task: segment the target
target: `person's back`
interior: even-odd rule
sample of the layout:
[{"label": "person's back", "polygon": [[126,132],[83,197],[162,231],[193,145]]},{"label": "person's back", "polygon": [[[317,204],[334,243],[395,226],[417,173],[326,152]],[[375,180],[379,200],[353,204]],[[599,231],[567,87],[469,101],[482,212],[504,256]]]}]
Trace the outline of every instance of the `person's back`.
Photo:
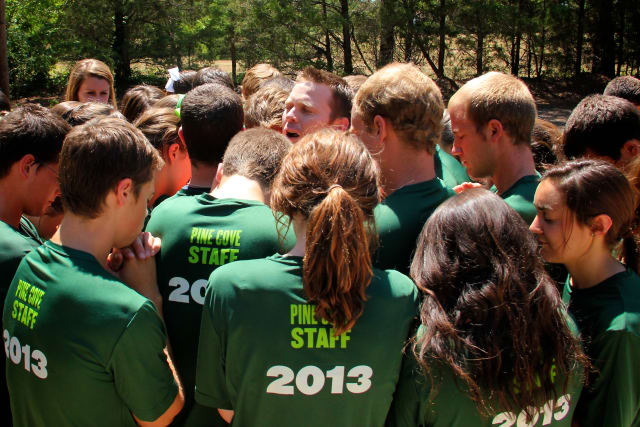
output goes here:
[{"label": "person's back", "polygon": [[133,290],[156,285],[148,277],[155,265],[126,259],[118,276],[107,270],[107,258],[111,248],[129,246],[139,234],[146,211],[146,203],[153,190],[153,175],[163,162],[141,133],[123,120],[108,118],[75,128],[66,138],[60,156],[60,185],[65,211],[63,222],[51,240],[23,259],[8,291],[3,314],[4,335],[8,348],[7,377],[15,425],[132,425],[144,421],[156,426],[167,425],[182,406],[182,396],[165,351],[167,340],[162,320],[153,303]]},{"label": "person's back", "polygon": [[[256,129],[243,132],[232,139],[224,156],[220,181],[212,193],[191,197],[178,197],[167,199],[154,209],[146,230],[162,239],[162,248],[157,257],[157,273],[159,288],[162,295],[167,331],[172,343],[176,366],[185,385],[186,395],[186,408],[180,419],[186,419],[192,408],[199,326],[207,281],[212,271],[220,266],[240,260],[266,257],[292,246],[293,235],[292,231],[282,243],[287,248],[281,248],[273,215],[267,204],[269,187],[282,159],[292,144],[282,135],[268,129]],[[197,417],[211,417],[198,408],[196,412]]]},{"label": "person's back", "polygon": [[470,189],[442,204],[427,222],[421,234],[411,268],[411,275],[424,297],[421,309],[421,324],[404,362],[403,371],[388,420],[388,425],[407,426],[423,425],[442,426],[541,425],[569,425],[583,386],[585,357],[581,350],[575,325],[571,322],[553,282],[546,274],[537,253],[537,244],[521,217],[499,197],[484,189]]},{"label": "person's back", "polygon": [[383,425],[399,373],[402,349],[416,313],[417,291],[409,278],[397,272],[372,269],[370,252],[373,212],[379,198],[377,169],[365,147],[353,136],[327,129],[305,137],[295,145],[284,160],[272,191],[272,207],[280,219],[291,218],[296,236],[296,245],[289,253],[256,260],[233,262],[214,271],[209,280],[202,319],[196,382],[196,402],[217,409],[226,420],[240,426],[301,425]]}]

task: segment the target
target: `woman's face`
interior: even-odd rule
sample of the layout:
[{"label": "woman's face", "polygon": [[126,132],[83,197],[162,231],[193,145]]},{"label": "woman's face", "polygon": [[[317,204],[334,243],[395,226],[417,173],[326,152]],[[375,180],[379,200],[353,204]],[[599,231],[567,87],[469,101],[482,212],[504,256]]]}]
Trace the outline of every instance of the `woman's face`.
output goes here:
[{"label": "woman's face", "polygon": [[534,204],[537,210],[537,215],[530,227],[531,231],[535,234],[540,244],[540,252],[545,261],[554,263],[571,264],[586,254],[593,241],[593,235],[591,229],[586,225],[578,223],[573,212],[568,209],[565,199],[565,194],[559,190],[552,180],[546,179],[539,184],[534,199]]},{"label": "woman's face", "polygon": [[84,78],[78,89],[77,96],[79,102],[94,102],[109,103],[110,85],[108,81],[104,79],[91,76]]}]

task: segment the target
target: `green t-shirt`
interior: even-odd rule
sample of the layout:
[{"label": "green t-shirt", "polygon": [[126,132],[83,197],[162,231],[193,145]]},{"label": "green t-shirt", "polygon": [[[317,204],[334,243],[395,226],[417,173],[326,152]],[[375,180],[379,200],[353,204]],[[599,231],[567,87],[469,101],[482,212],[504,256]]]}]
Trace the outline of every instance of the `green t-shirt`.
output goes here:
[{"label": "green t-shirt", "polygon": [[[41,240],[34,225],[25,217],[21,217],[18,230],[0,220],[0,302],[4,303],[8,288],[15,273],[23,257],[28,253],[42,244]],[[6,359],[4,357],[0,369],[0,409],[3,414],[0,419],[6,422],[11,422],[8,390],[7,390],[4,365]]]},{"label": "green t-shirt", "polygon": [[573,288],[568,279],[565,288],[563,298],[580,329],[587,353],[598,372],[593,374],[581,397],[576,414],[582,426],[640,426],[640,276],[628,269],[623,272],[614,275],[597,285],[586,289]]},{"label": "green t-shirt", "polygon": [[[281,250],[273,214],[269,207],[258,201],[234,199],[217,199],[205,193],[198,196],[175,196],[166,200],[154,209],[146,230],[162,239],[162,248],[156,258],[158,285],[163,298],[163,312],[176,366],[183,382],[186,399],[185,409],[175,422],[180,423],[189,415],[194,398],[196,358],[203,302],[206,285],[211,272],[219,266],[238,260],[260,258],[270,255]],[[293,233],[289,232],[284,244],[287,250],[293,246]],[[212,415],[217,418],[217,410]]]},{"label": "green t-shirt", "polygon": [[376,207],[374,212],[377,232],[379,236],[379,245],[373,257],[375,267],[382,269],[394,269],[408,275],[412,255],[415,250],[418,237],[426,221],[436,208],[449,197],[455,194],[451,189],[446,187],[442,181],[436,178],[432,180],[406,186],[397,190],[387,197]]},{"label": "green t-shirt", "polygon": [[440,148],[440,146],[436,144],[436,151],[434,155],[434,164],[436,176],[442,180],[446,186],[452,188],[462,183],[471,181],[463,165],[454,157]]},{"label": "green t-shirt", "polygon": [[[518,212],[528,225],[532,223],[536,216],[537,212],[533,202],[536,190],[538,186],[540,178],[539,174],[535,175],[528,175],[521,178],[517,181],[509,188],[500,195],[508,205]],[[494,185],[490,190],[497,193],[497,189]]]},{"label": "green t-shirt", "polygon": [[[516,426],[570,426],[583,386],[583,379],[580,374],[572,375],[568,382],[567,389],[563,391],[565,378],[557,376],[554,369],[549,374],[554,376],[557,398],[548,401],[532,414],[533,418],[527,422],[527,417],[523,407],[517,414],[507,410],[498,410],[490,417],[481,415],[472,399],[464,382],[455,376],[450,367],[436,361],[431,367],[431,376],[425,374],[409,348],[403,362],[401,375],[387,422],[387,426],[432,426],[436,427],[497,426],[507,427]],[[493,401],[494,406],[500,408],[499,402]],[[432,395],[432,387],[435,383],[435,388]]]},{"label": "green t-shirt", "polygon": [[205,406],[235,410],[233,426],[383,426],[400,373],[402,350],[417,312],[417,289],[409,278],[395,271],[374,270],[374,277],[366,292],[368,297],[362,315],[350,331],[335,337],[332,326],[314,317],[315,305],[307,303],[301,279],[302,258],[276,255],[265,259],[237,262],[216,270],[210,278],[202,318],[196,385],[196,401]]},{"label": "green t-shirt", "polygon": [[151,302],[128,287],[107,271],[88,253],[46,242],[23,259],[9,288],[3,312],[3,336],[7,358],[7,381],[11,396],[11,408],[15,426],[135,425],[131,412],[144,421],[154,421],[169,408],[179,392],[164,353],[166,335],[162,321]]}]

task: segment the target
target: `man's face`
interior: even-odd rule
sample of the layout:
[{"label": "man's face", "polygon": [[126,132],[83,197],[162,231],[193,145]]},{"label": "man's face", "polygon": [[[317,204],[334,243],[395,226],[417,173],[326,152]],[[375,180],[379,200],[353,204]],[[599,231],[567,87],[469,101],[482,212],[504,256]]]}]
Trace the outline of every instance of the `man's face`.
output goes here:
[{"label": "man's face", "polygon": [[451,124],[454,137],[454,141],[452,149],[452,154],[458,156],[463,165],[467,168],[467,172],[471,177],[478,178],[491,177],[494,172],[494,161],[493,148],[486,135],[487,125],[478,131],[477,126],[467,117],[466,104],[462,102],[449,105],[449,111],[451,119]]},{"label": "man's face", "polygon": [[52,203],[59,194],[58,173],[58,162],[54,163],[39,163],[34,172],[33,177],[29,186],[29,201],[28,205],[25,209],[25,213],[29,215],[38,216],[42,215],[47,207]]},{"label": "man's face", "polygon": [[330,88],[326,85],[306,81],[297,83],[292,90],[286,102],[283,118],[284,128],[283,126],[282,133],[289,138],[292,143],[296,142],[302,137],[317,130],[332,124],[331,115],[332,94]]}]

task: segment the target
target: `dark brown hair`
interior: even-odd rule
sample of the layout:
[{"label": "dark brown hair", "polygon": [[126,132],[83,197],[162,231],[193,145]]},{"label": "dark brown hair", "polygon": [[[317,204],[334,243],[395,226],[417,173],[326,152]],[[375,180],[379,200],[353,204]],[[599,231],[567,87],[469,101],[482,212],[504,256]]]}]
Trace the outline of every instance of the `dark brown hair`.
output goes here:
[{"label": "dark brown hair", "polygon": [[330,322],[338,335],[351,329],[361,315],[367,298],[365,292],[373,275],[370,250],[375,239],[373,212],[379,200],[379,172],[366,147],[354,136],[331,129],[324,129],[306,136],[293,146],[284,160],[272,188],[271,205],[277,216],[278,221],[282,224],[285,215],[292,219],[294,215],[300,215],[307,220],[306,241],[302,281],[308,301],[317,305],[316,312],[317,316]]},{"label": "dark brown hair", "polygon": [[317,69],[313,67],[306,67],[297,75],[297,81],[302,82],[307,81],[328,86],[332,94],[332,100],[330,121],[343,117],[350,119],[353,95],[353,92],[347,83],[344,79],[334,74],[327,71]]},{"label": "dark brown hair", "polygon": [[269,129],[259,127],[240,132],[232,138],[225,152],[223,160],[223,172],[224,176],[241,175],[250,179],[258,181],[265,190],[269,189],[279,169],[284,157],[292,146],[291,142],[283,135]]},{"label": "dark brown hair", "polygon": [[166,108],[151,108],[142,113],[133,124],[136,128],[140,129],[150,143],[162,154],[165,148],[172,144],[177,143],[183,149],[187,149],[178,136],[178,132],[180,125],[180,120],[172,109]]},{"label": "dark brown hair", "polygon": [[558,190],[565,195],[566,205],[570,212],[580,224],[589,226],[594,217],[601,214],[607,215],[612,219],[612,224],[605,237],[605,241],[612,250],[619,244],[622,238],[625,249],[625,261],[630,268],[636,270],[638,257],[637,250],[633,245],[633,232],[637,202],[637,197],[625,175],[614,166],[609,163],[599,160],[581,159],[556,166],[547,170],[541,179],[550,179]]},{"label": "dark brown hair", "polygon": [[179,72],[179,76],[180,78],[173,83],[174,92],[177,94],[185,94],[191,90],[194,86],[195,79],[197,74],[197,72],[193,70],[184,70]]},{"label": "dark brown hair", "polygon": [[124,116],[116,109],[111,105],[98,102],[83,102],[85,103],[80,103],[76,106],[61,114],[62,118],[73,127],[80,125],[97,118],[108,117],[113,117],[126,120]]},{"label": "dark brown hair", "polygon": [[162,167],[164,161],[141,132],[125,120],[108,117],[94,120],[74,128],[66,137],[60,156],[59,174],[60,188],[64,209],[80,216],[95,218],[99,216],[105,199],[109,192],[114,190],[121,179],[130,178],[133,182],[135,195],[138,196],[141,186],[152,179],[154,173]]},{"label": "dark brown hair", "polygon": [[194,88],[198,86],[210,83],[216,83],[227,87],[233,90],[234,88],[234,83],[228,73],[218,68],[214,67],[206,67],[197,71],[193,84]]},{"label": "dark brown hair", "polygon": [[605,95],[620,97],[629,101],[635,105],[640,107],[640,79],[632,76],[620,76],[611,80],[607,85],[603,93]]},{"label": "dark brown hair", "polygon": [[52,163],[57,161],[64,139],[71,128],[66,122],[46,108],[33,104],[26,104],[21,107],[15,109],[4,116],[0,122],[0,178],[5,177],[13,164],[28,154],[33,155],[37,163]]},{"label": "dark brown hair", "polygon": [[181,105],[181,115],[183,134],[189,155],[193,164],[200,162],[211,165],[215,165],[221,161],[230,139],[243,128],[243,122],[244,116],[241,98],[232,90],[227,87],[214,83],[210,83],[193,88],[184,98]]},{"label": "dark brown hair", "polygon": [[540,408],[555,395],[554,379],[549,375],[554,365],[558,374],[564,377],[563,391],[567,388],[569,376],[585,360],[578,339],[569,329],[567,313],[555,285],[546,273],[538,252],[537,242],[520,216],[498,196],[484,189],[471,189],[451,198],[438,207],[423,227],[411,268],[411,276],[425,296],[421,309],[422,334],[416,338],[413,349],[422,367],[432,378],[440,375],[432,367],[443,365],[465,384],[480,413],[487,415],[505,409],[517,413],[523,408]]},{"label": "dark brown hair", "polygon": [[127,90],[123,96],[121,102],[121,112],[129,122],[133,123],[142,113],[150,108],[159,100],[164,97],[165,93],[160,89],[154,86],[144,85],[138,85]]},{"label": "dark brown hair", "polygon": [[570,159],[584,156],[589,148],[596,155],[608,157],[615,161],[619,160],[621,156],[621,149],[628,140],[635,139],[640,140],[640,112],[632,103],[624,99],[612,96],[598,95],[592,95],[583,99],[573,110],[564,128],[563,139],[563,147],[564,155]]},{"label": "dark brown hair", "polygon": [[562,138],[562,131],[552,123],[542,119],[536,118],[532,134],[531,148],[536,168],[536,170],[541,171],[558,162],[557,150]]}]

